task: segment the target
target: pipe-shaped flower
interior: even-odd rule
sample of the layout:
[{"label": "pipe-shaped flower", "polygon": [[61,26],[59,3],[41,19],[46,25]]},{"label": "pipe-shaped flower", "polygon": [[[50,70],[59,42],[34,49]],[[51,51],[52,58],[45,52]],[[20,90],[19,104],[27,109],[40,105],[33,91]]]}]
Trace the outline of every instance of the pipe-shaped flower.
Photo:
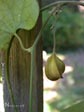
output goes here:
[{"label": "pipe-shaped flower", "polygon": [[45,73],[48,79],[53,80],[51,81],[59,80],[57,79],[62,78],[62,75],[65,69],[65,64],[62,62],[64,61],[62,61],[57,57],[55,53],[53,53],[47,60],[45,67]]}]

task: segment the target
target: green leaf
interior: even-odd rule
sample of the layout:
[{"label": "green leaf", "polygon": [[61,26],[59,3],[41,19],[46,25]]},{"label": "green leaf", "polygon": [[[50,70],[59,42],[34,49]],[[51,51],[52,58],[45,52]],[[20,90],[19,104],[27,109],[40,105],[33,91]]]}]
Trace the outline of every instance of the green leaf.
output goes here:
[{"label": "green leaf", "polygon": [[35,25],[38,18],[39,12],[39,8],[38,4],[36,0],[0,0],[0,48],[1,48],[8,42],[9,42],[10,39],[13,34],[19,29],[24,29],[28,30],[32,29]]},{"label": "green leaf", "polygon": [[80,102],[75,104],[71,106],[66,109],[65,109],[61,112],[81,112],[79,111],[84,112],[84,101],[80,101]]}]

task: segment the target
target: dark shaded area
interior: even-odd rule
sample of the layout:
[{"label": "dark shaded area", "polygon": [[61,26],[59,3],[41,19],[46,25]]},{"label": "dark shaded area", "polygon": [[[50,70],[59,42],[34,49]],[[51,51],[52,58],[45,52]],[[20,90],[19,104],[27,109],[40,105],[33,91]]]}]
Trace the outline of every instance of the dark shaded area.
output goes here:
[{"label": "dark shaded area", "polygon": [[[62,9],[58,16],[58,17],[57,21],[55,17],[51,17],[51,18],[46,26],[45,30],[44,28],[43,37],[43,49],[47,51],[48,52],[52,52],[53,46],[53,36],[51,28],[52,25],[54,25],[54,29],[56,32],[56,51],[63,51],[72,50],[70,51],[78,49],[81,47],[84,47],[84,18],[82,14],[77,12],[74,12],[68,8],[64,7],[63,10]],[[46,10],[44,13],[43,11],[43,24],[47,18],[49,14]]]}]

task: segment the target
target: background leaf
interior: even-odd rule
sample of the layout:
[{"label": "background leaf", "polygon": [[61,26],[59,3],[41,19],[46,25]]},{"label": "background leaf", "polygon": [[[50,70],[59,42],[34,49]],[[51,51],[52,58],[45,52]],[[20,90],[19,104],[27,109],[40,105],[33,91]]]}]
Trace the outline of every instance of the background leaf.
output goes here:
[{"label": "background leaf", "polygon": [[36,0],[0,0],[0,48],[4,47],[4,46],[8,41],[9,43],[9,41],[11,37],[16,31],[18,29],[24,29],[28,30],[32,29],[35,25],[39,14],[39,8],[38,4]]},{"label": "background leaf", "polygon": [[84,101],[80,101],[80,102],[73,105],[61,112],[81,112],[79,111],[84,112]]}]

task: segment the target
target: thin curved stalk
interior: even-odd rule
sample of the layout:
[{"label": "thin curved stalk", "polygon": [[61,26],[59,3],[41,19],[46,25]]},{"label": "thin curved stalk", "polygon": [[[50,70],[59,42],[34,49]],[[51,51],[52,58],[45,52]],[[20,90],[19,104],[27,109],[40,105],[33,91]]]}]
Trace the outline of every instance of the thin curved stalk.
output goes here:
[{"label": "thin curved stalk", "polygon": [[17,39],[18,40],[23,51],[25,51],[30,52],[30,48],[25,48],[19,36],[19,34],[18,36],[15,32],[14,35]]},{"label": "thin curved stalk", "polygon": [[55,2],[45,6],[43,8],[42,7],[40,11],[43,11],[54,6],[59,5],[57,4],[64,5],[70,4],[73,5],[79,5],[84,6],[84,1],[79,2],[81,1],[57,1]]},{"label": "thin curved stalk", "polygon": [[6,79],[9,92],[12,103],[14,107],[14,111],[17,112],[18,112],[18,110],[16,106],[15,100],[12,88],[10,80],[9,67],[9,58],[11,46],[14,38],[13,36],[9,44],[9,46],[7,52],[7,60],[6,64],[7,70]]},{"label": "thin curved stalk", "polygon": [[40,38],[43,32],[43,31],[49,20],[52,15],[56,10],[56,8],[53,9],[55,10],[52,10],[50,14],[42,27],[37,36],[35,41],[34,42],[33,46],[31,47],[35,47],[37,45],[38,41]]},{"label": "thin curved stalk", "polygon": [[55,35],[55,31],[53,31],[53,53],[55,53],[56,49],[56,42]]}]

